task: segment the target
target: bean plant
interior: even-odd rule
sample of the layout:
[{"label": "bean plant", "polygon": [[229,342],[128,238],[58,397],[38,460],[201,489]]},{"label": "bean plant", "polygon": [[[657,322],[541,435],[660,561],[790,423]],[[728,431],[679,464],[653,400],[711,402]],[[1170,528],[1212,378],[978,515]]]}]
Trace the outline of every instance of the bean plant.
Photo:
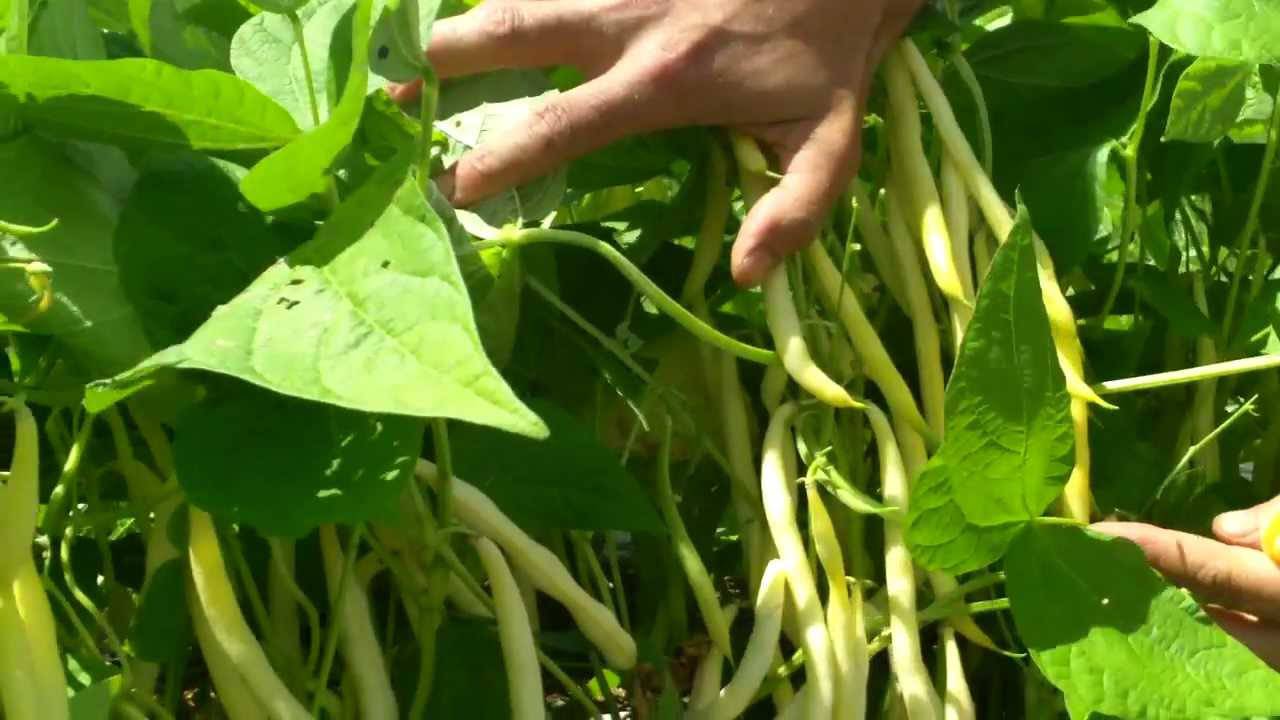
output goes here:
[{"label": "bean plant", "polygon": [[[474,0],[0,0],[0,323],[6,472],[0,484],[0,719],[486,718],[1191,719],[1280,716],[1280,676],[1147,565],[1139,547],[1089,528],[1098,519],[1140,520],[1203,534],[1214,515],[1280,494],[1280,196],[1270,178],[1280,134],[1278,10],[1261,0],[955,0],[927,6],[884,60],[866,99],[860,170],[811,242],[750,289],[733,284],[726,253],[747,210],[777,182],[779,170],[750,137],[720,128],[680,128],[622,140],[476,205],[454,209],[433,180],[468,150],[521,125],[537,102],[582,82],[576,69],[506,70],[440,81],[423,56],[435,19],[470,11]],[[397,105],[388,88],[417,82],[421,101]]]}]

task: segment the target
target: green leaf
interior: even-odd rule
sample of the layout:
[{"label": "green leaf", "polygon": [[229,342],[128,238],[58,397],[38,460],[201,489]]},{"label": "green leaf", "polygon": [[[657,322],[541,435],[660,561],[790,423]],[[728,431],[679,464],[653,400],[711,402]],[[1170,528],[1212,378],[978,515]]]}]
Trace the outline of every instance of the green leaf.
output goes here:
[{"label": "green leaf", "polygon": [[434,19],[439,11],[441,0],[390,0],[374,28],[370,44],[370,69],[377,75],[393,82],[407,82],[421,78],[425,63],[424,52]]},{"label": "green leaf", "polygon": [[494,248],[478,254],[492,276],[493,282],[476,306],[476,321],[486,352],[497,367],[502,368],[509,362],[514,349],[520,316],[521,298],[524,285],[524,274],[518,249]]},{"label": "green leaf", "polygon": [[235,27],[248,16],[239,2],[221,2],[217,0],[150,0],[147,21],[149,25],[150,57],[188,70],[211,69],[222,71],[230,71],[228,58],[230,39]]},{"label": "green leaf", "polygon": [[259,274],[291,249],[291,245],[269,227],[264,216],[244,203],[237,187],[237,178],[212,161],[194,155],[180,164],[150,172],[139,179],[123,208],[115,235],[115,258],[119,266],[123,289],[138,313],[151,342],[158,348],[182,342],[206,321],[215,308],[248,286]]},{"label": "green leaf", "polygon": [[145,54],[151,55],[153,51],[151,27],[152,0],[127,0],[127,11],[128,23],[137,39],[140,46]]},{"label": "green leaf", "polygon": [[112,705],[114,697],[124,689],[124,675],[114,675],[88,686],[71,697],[69,702],[70,720],[108,720],[111,716]]},{"label": "green leaf", "polygon": [[1102,144],[1045,156],[1027,165],[1021,190],[1035,227],[1051,253],[1060,273],[1069,272],[1085,260],[1096,240],[1109,234],[1112,225],[1106,211],[1107,191],[1106,182],[1108,161],[1113,143],[1107,142]]},{"label": "green leaf", "polygon": [[977,38],[965,52],[975,73],[1021,84],[1056,87],[1078,87],[1091,84],[1123,70],[1141,54],[1145,46],[1143,35],[1130,29],[1110,26],[1047,22],[1035,20],[1012,23]]},{"label": "green leaf", "polygon": [[1236,120],[1227,136],[1236,144],[1265,144],[1274,107],[1274,98],[1264,85],[1259,72],[1255,71],[1249,78],[1246,85],[1244,102]]},{"label": "green leaf", "polygon": [[459,419],[537,437],[547,434],[544,424],[520,402],[483,353],[467,295],[447,233],[410,176],[406,178],[406,160],[386,166],[338,208],[313,239],[263,273],[246,290],[223,306],[186,342],[163,351],[125,374],[91,387],[86,402],[94,408],[150,381],[149,375],[162,368],[199,369],[227,374],[286,395],[368,412]]},{"label": "green leaf", "polygon": [[999,559],[1014,536],[1057,498],[1071,468],[1073,443],[1068,399],[1040,294],[1029,217],[1021,208],[1013,232],[997,253],[984,284],[946,392],[944,442],[913,485],[907,535],[914,559],[925,567],[957,574],[980,568]]},{"label": "green leaf", "polygon": [[499,640],[492,624],[455,618],[450,618],[440,626],[436,641],[438,656],[449,661],[437,663],[432,693],[425,716],[435,718],[466,718],[470,720],[508,720],[511,716],[507,677]]},{"label": "green leaf", "polygon": [[307,4],[309,0],[255,0],[255,4],[263,10],[270,13],[285,14],[295,12]]},{"label": "green leaf", "polygon": [[1219,330],[1218,326],[1204,314],[1191,298],[1188,283],[1175,284],[1173,280],[1165,274],[1148,272],[1135,277],[1132,281],[1146,303],[1168,320],[1170,329],[1188,339],[1195,339],[1202,336],[1212,336]]},{"label": "green leaf", "polygon": [[93,24],[87,6],[83,0],[46,0],[31,29],[30,44],[30,54],[78,60],[101,60],[106,58],[106,49],[101,34]]},{"label": "green leaf", "polygon": [[62,138],[129,145],[138,144],[152,148],[165,146],[209,151],[266,150],[285,144],[298,133],[288,113],[245,82],[217,70],[185,71],[154,60],[133,58],[101,61],[75,61],[42,57],[0,56],[0,101],[13,100],[26,123],[44,133]]},{"label": "green leaf", "polygon": [[1154,6],[1131,18],[1131,22],[1141,25],[1163,43],[1188,54],[1247,63],[1274,64],[1280,61],[1280,6],[1273,3],[1250,0],[1159,0]]},{"label": "green leaf", "polygon": [[368,42],[374,0],[358,0],[352,25],[352,61],[340,101],[327,120],[258,163],[241,183],[241,190],[247,199],[265,212],[273,212],[325,193],[332,187],[330,169],[351,140],[361,117],[367,88],[363,80],[368,75]]},{"label": "green leaf", "polygon": [[536,441],[477,427],[460,426],[449,433],[456,474],[479,488],[517,522],[530,530],[558,529],[617,530],[664,533],[664,526],[646,492],[620,463],[618,456],[600,444],[594,432],[566,411],[549,403],[536,401],[529,404],[543,418],[551,432],[548,439]]},{"label": "green leaf", "polygon": [[[465,151],[477,146],[489,138],[511,132],[521,132],[514,124],[527,118],[527,114],[541,100],[554,93],[541,74],[527,71],[503,71],[466,78],[450,83],[441,92],[439,117],[434,126],[452,141],[443,158],[446,163],[454,163]],[[560,168],[548,175],[480,202],[468,209],[494,227],[525,220],[535,222],[556,211],[565,193],[567,172]]]},{"label": "green leaf", "polygon": [[[288,110],[300,128],[314,127],[310,96],[301,50],[288,18],[263,12],[244,23],[233,36],[230,47],[230,61],[235,73]],[[337,89],[330,95],[330,89],[340,87],[337,76],[338,68],[330,65],[344,64],[343,71],[349,66],[350,57],[339,58],[341,45],[349,45],[349,41],[337,36],[347,36],[346,29],[355,0],[313,0],[298,13],[304,28],[303,33],[312,70],[318,111],[321,122],[328,117],[331,105],[337,101]],[[334,56],[331,64],[331,50]]]},{"label": "green leaf", "polygon": [[1072,717],[1085,717],[1090,711],[1139,720],[1272,716],[1280,714],[1280,675],[1204,615],[1189,594],[1168,584],[1148,566],[1140,548],[1126,540],[1104,536],[1079,527],[1035,525],[1022,532],[1010,547],[1006,560],[1007,588],[1017,629],[1044,675],[1065,693]]},{"label": "green leaf", "polygon": [[1248,81],[1254,71],[1253,66],[1245,63],[1198,57],[1182,74],[1175,87],[1168,118],[1162,140],[1175,140],[1208,143],[1219,141],[1231,129],[1244,106]]},{"label": "green leaf", "polygon": [[145,586],[138,609],[134,615],[129,633],[130,646],[139,659],[155,663],[167,663],[180,657],[189,644],[191,633],[190,622],[186,602],[186,564],[183,558],[175,558],[158,566]]},{"label": "green leaf", "polygon": [[353,523],[392,518],[421,449],[423,421],[411,418],[369,414],[283,396],[241,382],[216,382],[208,400],[192,407],[180,418],[175,433],[174,455],[179,479],[191,503],[219,517],[249,525],[267,535],[299,537],[326,523]]},{"label": "green leaf", "polygon": [[19,269],[0,269],[0,315],[21,322],[34,332],[53,336],[66,345],[93,378],[120,371],[146,357],[151,351],[135,313],[123,294],[112,252],[112,238],[118,211],[116,202],[97,180],[79,168],[50,142],[31,134],[0,145],[0,218],[13,223],[42,226],[56,218],[58,225],[47,232],[17,238],[0,232],[0,259],[19,261],[38,260],[52,268],[53,305],[45,312],[33,315],[38,298]]}]

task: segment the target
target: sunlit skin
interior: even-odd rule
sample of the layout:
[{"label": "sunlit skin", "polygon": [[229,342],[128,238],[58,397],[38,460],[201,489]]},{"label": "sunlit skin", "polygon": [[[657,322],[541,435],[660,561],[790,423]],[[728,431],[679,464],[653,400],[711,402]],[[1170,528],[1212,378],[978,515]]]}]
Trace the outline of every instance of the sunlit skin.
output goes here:
[{"label": "sunlit skin", "polygon": [[[783,257],[811,242],[827,212],[855,174],[859,160],[863,100],[881,56],[903,32],[919,6],[920,0],[491,0],[464,15],[437,22],[428,54],[439,76],[448,78],[497,69],[570,65],[582,71],[589,81],[542,104],[518,122],[521,132],[495,133],[495,140],[466,154],[441,180],[441,186],[460,207],[545,173],[573,158],[630,135],[680,126],[729,126],[755,137],[771,152],[783,177],[750,213],[732,252],[732,272],[741,285],[756,285]],[[410,100],[418,90],[413,86],[396,89],[398,100]]]},{"label": "sunlit skin", "polygon": [[1222,628],[1236,637],[1272,666],[1280,669],[1280,568],[1261,549],[1263,534],[1272,517],[1280,508],[1280,496],[1254,507],[1219,515],[1213,522],[1214,539],[1140,523],[1108,522],[1094,524],[1094,530],[1130,539],[1141,547],[1150,563],[1172,582],[1190,590]]}]

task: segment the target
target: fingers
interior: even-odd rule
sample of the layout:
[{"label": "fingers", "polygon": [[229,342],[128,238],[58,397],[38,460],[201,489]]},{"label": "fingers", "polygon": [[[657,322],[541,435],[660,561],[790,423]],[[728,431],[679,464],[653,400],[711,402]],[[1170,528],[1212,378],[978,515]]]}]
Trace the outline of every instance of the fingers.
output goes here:
[{"label": "fingers", "polygon": [[627,135],[649,130],[652,114],[645,108],[652,107],[635,88],[640,86],[617,74],[608,74],[564,93],[550,97],[513,124],[508,131],[494,134],[495,140],[485,143],[463,155],[449,173],[442,190],[452,185],[451,202],[456,205],[465,206],[548,173],[566,162]]},{"label": "fingers", "polygon": [[1274,513],[1280,510],[1280,496],[1251,508],[1225,513],[1216,517],[1213,523],[1213,532],[1222,542],[1251,548],[1260,549],[1260,534]]},{"label": "fingers", "polygon": [[860,149],[860,116],[854,100],[847,95],[801,139],[793,154],[785,144],[779,150],[786,171],[778,184],[761,198],[746,217],[733,248],[731,267],[735,281],[744,286],[755,285],[790,253],[805,246],[814,239],[827,212],[856,172]]},{"label": "fingers", "polygon": [[[463,14],[438,21],[434,24],[427,52],[434,71],[441,78],[456,77],[505,68],[528,68],[564,64],[575,65],[592,75],[598,57],[612,44],[600,42],[603,30],[597,21],[601,16],[593,0],[538,0],[534,2],[522,2],[518,0],[490,0]],[[414,101],[421,91],[421,80],[405,84],[392,84],[387,91],[395,101],[402,103]],[[583,42],[589,36],[593,42]]]},{"label": "fingers", "polygon": [[1218,542],[1208,538],[1139,523],[1105,522],[1092,525],[1093,530],[1133,541],[1143,550],[1149,563],[1174,584],[1185,587],[1205,601],[1248,613],[1266,620],[1280,622],[1280,570],[1261,552]]},{"label": "fingers", "polygon": [[513,0],[491,0],[464,14],[442,20],[435,24],[427,53],[435,71],[443,78],[465,75],[505,68],[541,67],[558,64],[578,64],[603,45],[599,41],[598,10],[590,0],[539,0],[535,2],[520,2]]},{"label": "fingers", "polygon": [[1280,626],[1238,612],[1208,605],[1205,610],[1223,630],[1237,639],[1261,659],[1273,668],[1280,669]]}]

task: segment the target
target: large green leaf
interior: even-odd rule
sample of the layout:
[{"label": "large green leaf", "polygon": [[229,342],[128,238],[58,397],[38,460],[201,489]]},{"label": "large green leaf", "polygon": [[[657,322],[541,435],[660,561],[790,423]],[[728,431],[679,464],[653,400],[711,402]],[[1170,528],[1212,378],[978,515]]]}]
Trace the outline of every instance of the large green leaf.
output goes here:
[{"label": "large green leaf", "polygon": [[326,121],[256,164],[241,183],[241,191],[251,202],[265,212],[276,211],[325,193],[332,187],[331,168],[350,142],[362,115],[367,87],[363,80],[368,74],[368,47],[374,0],[358,0],[351,26],[352,37],[350,70],[338,104]]},{"label": "large green leaf", "polygon": [[237,187],[237,180],[228,169],[197,155],[184,161],[147,173],[137,182],[122,211],[115,235],[115,257],[120,269],[121,284],[140,317],[149,338],[157,348],[180,343],[206,321],[215,308],[246,288],[259,274],[291,249],[290,243],[270,227],[262,215],[244,203]]},{"label": "large green leaf", "polygon": [[350,65],[350,20],[355,0],[313,0],[299,11],[314,84],[309,87],[300,46],[287,18],[269,13],[259,14],[242,25],[232,39],[230,50],[231,64],[236,73],[287,109],[301,128],[315,125],[311,112],[310,87],[314,88],[320,121],[328,117],[331,106],[336,104],[342,79]]},{"label": "large green leaf", "polygon": [[1078,266],[1090,253],[1091,247],[1098,238],[1108,235],[1111,229],[1111,221],[1106,211],[1107,193],[1107,164],[1113,143],[1107,143],[1054,154],[1036,160],[1028,164],[1021,189],[1023,198],[1031,214],[1035,228],[1049,249],[1060,272],[1066,273]]},{"label": "large green leaf", "polygon": [[1023,209],[1009,238],[998,252],[984,284],[946,392],[945,441],[913,485],[907,537],[914,558],[925,567],[959,573],[980,568],[1001,558],[1010,540],[1057,497],[1071,468],[1073,442],[1065,382],[1058,365],[1038,283],[1029,217]]},{"label": "large green leaf", "polygon": [[663,524],[647,494],[622,465],[616,455],[601,445],[594,432],[564,410],[547,402],[530,403],[551,431],[548,439],[536,441],[477,427],[460,427],[449,434],[457,475],[478,487],[523,527],[536,530],[564,528],[591,530],[621,530],[664,533]]},{"label": "large green leaf", "polygon": [[52,268],[53,305],[46,311],[34,317],[36,297],[19,269],[0,270],[0,315],[15,320],[32,319],[23,323],[35,332],[52,335],[67,345],[93,378],[120,371],[146,357],[151,351],[133,310],[122,292],[112,251],[112,238],[118,211],[116,202],[96,179],[75,165],[54,144],[31,134],[0,145],[0,219],[38,227],[56,219],[59,225],[46,232],[19,238],[0,233],[0,260],[39,260]]},{"label": "large green leaf", "polygon": [[27,124],[41,132],[63,138],[132,145],[181,147],[209,151],[264,150],[282,146],[296,135],[298,129],[286,111],[246,83],[226,73],[207,70],[185,71],[154,60],[133,58],[101,61],[75,61],[42,57],[0,56],[0,101],[16,101],[18,111]]},{"label": "large green leaf", "polygon": [[1123,70],[1137,58],[1145,46],[1142,34],[1129,29],[1111,26],[1037,21],[1024,21],[1010,24],[979,37],[966,52],[974,71],[979,74],[1022,84],[1061,87],[1076,87],[1088,85]]},{"label": "large green leaf", "polygon": [[111,403],[150,379],[151,374],[164,368],[199,369],[228,374],[283,394],[368,412],[453,418],[533,436],[545,436],[545,425],[521,403],[483,354],[468,296],[447,233],[405,167],[407,160],[387,165],[338,208],[313,239],[265,271],[246,290],[223,306],[185,342],[161,352],[127,373],[91,388],[87,402],[93,407]]},{"label": "large green leaf", "polygon": [[1133,17],[1132,21],[1143,26],[1165,44],[1188,54],[1249,63],[1280,63],[1280,4],[1250,0],[1159,0],[1153,7]]},{"label": "large green leaf", "polygon": [[[248,18],[248,13],[239,2],[222,2],[215,0],[146,0],[146,17],[136,17],[139,23],[144,21],[148,23],[149,55],[158,60],[190,70],[210,69],[230,72],[229,55],[230,38],[237,26]],[[140,7],[136,9],[139,13],[144,9]]]},{"label": "large green leaf", "polygon": [[1126,540],[1109,538],[1078,527],[1035,525],[1024,530],[1010,546],[1006,560],[1007,587],[1018,632],[1046,677],[1065,693],[1072,717],[1085,718],[1090,711],[1135,720],[1182,720],[1188,718],[1225,718],[1280,715],[1280,675],[1204,615],[1189,594],[1164,582],[1147,564],[1141,549]]},{"label": "large green leaf", "polygon": [[1218,141],[1232,128],[1245,104],[1247,83],[1255,70],[1251,64],[1198,57],[1181,75],[1175,87],[1166,125],[1162,139],[1209,143]]},{"label": "large green leaf", "polygon": [[[440,626],[436,640],[438,656],[449,660],[437,664],[433,690],[425,715],[434,718],[466,718],[470,720],[507,720],[511,716],[508,683],[501,646],[493,624],[453,617],[447,620]],[[411,694],[415,673],[406,676],[406,694]],[[396,663],[400,668],[410,663]],[[419,652],[412,650],[415,659]]]},{"label": "large green leaf", "polygon": [[87,5],[81,0],[46,0],[31,28],[30,43],[30,54],[78,60],[101,60],[106,58],[106,49],[101,35],[92,22]]},{"label": "large green leaf", "polygon": [[178,477],[190,502],[218,516],[251,526],[267,535],[299,537],[325,523],[352,523],[392,518],[421,449],[424,422],[413,418],[369,414],[284,396],[243,383],[228,381],[216,383],[209,399],[186,410],[176,426],[174,452]]}]

